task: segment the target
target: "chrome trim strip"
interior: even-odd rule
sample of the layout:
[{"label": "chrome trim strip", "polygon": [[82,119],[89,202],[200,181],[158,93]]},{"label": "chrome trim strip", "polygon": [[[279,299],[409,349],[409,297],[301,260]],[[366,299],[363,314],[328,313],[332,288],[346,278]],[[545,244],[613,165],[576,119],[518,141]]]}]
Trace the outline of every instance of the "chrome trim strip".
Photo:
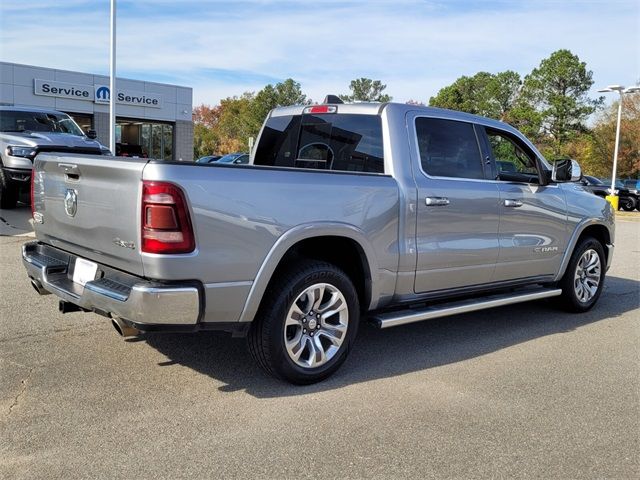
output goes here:
[{"label": "chrome trim strip", "polygon": [[385,313],[372,316],[372,319],[379,328],[387,328],[411,323],[426,320],[438,318],[512,304],[545,298],[558,296],[562,293],[562,289],[556,289],[550,290],[546,289],[532,293],[496,296],[481,301],[473,300],[469,300],[443,306],[432,306],[418,311],[412,310],[409,314],[406,310],[399,312]]}]

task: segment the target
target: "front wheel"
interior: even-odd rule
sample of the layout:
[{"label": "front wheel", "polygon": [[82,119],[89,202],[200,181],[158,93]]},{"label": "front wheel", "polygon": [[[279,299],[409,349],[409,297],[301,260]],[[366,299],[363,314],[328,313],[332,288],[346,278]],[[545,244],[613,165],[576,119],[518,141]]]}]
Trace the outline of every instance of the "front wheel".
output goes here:
[{"label": "front wheel", "polygon": [[356,336],[359,320],[359,307],[358,296],[351,280],[342,270],[331,264],[323,262],[304,260],[291,266],[272,283],[265,294],[265,299],[248,335],[249,349],[256,362],[272,375],[295,384],[309,384],[323,380],[335,372],[345,360]]},{"label": "front wheel", "polygon": [[603,289],[606,264],[603,245],[594,238],[588,237],[580,241],[574,250],[565,273],[559,284],[562,290],[559,300],[562,307],[566,310],[573,312],[583,312],[592,308],[597,301]]}]

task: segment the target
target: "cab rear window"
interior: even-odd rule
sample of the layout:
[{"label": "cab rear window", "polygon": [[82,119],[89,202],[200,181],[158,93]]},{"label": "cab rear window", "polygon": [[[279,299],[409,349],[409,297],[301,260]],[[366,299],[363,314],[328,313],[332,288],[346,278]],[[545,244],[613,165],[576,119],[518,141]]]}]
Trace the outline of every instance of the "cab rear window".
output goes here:
[{"label": "cab rear window", "polygon": [[374,115],[340,114],[305,114],[301,115],[272,117],[267,121],[256,150],[254,161],[255,165],[358,172],[384,173],[381,117]]}]

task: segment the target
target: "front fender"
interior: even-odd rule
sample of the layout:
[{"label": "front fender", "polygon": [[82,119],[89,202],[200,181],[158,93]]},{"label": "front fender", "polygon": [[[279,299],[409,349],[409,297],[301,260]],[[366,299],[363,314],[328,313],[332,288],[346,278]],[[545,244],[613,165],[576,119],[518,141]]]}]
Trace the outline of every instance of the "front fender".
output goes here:
[{"label": "front fender", "polygon": [[[558,272],[554,280],[555,281],[559,281],[563,276],[567,268],[573,252],[582,233],[589,227],[598,225],[606,228],[609,233],[610,243],[605,247],[608,249],[607,264],[606,268],[608,269],[611,263],[613,251],[613,247],[615,228],[615,222],[614,218],[609,219],[601,218],[589,218],[583,220],[575,227],[567,246]],[[614,216],[613,209],[612,211],[611,211]]]},{"label": "front fender", "polygon": [[279,237],[263,261],[252,286],[240,317],[240,322],[249,322],[254,319],[267,287],[276,269],[287,252],[300,241],[315,237],[328,236],[344,237],[353,240],[358,243],[364,252],[371,276],[371,302],[368,308],[374,308],[379,298],[378,284],[379,268],[374,251],[362,230],[352,225],[338,222],[318,222],[311,224],[303,224],[292,228]]}]

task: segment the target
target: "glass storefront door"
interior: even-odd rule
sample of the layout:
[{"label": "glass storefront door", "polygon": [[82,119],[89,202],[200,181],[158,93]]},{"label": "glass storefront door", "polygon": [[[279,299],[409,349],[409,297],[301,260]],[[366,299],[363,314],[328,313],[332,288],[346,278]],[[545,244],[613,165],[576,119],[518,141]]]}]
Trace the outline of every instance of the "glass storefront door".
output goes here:
[{"label": "glass storefront door", "polygon": [[117,119],[117,123],[120,133],[118,141],[124,144],[134,145],[138,145],[142,147],[142,151],[150,158],[170,161],[173,160],[173,125],[171,124],[121,119]]}]

